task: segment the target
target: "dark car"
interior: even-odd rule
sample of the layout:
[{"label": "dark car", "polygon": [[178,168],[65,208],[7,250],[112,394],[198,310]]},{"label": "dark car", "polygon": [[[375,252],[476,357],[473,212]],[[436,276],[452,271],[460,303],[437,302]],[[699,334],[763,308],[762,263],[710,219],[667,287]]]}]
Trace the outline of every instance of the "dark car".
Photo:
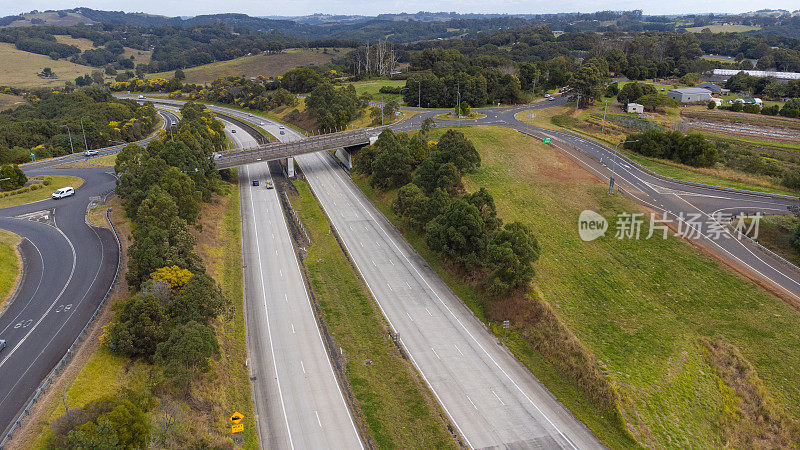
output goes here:
[{"label": "dark car", "polygon": [[4,351],[3,350],[7,345],[5,340],[0,340],[0,352]]},{"label": "dark car", "polygon": [[253,186],[259,186],[259,181],[257,180],[253,180],[252,183]]}]

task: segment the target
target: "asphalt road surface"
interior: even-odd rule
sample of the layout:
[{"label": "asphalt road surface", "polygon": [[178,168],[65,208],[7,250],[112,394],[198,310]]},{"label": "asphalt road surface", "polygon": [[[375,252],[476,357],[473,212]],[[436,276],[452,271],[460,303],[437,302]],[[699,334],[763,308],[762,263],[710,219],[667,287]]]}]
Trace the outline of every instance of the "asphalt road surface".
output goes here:
[{"label": "asphalt road surface", "polygon": [[[386,317],[400,337],[412,360],[469,445],[474,448],[501,446],[524,448],[595,448],[601,446],[591,432],[548,392],[522,364],[495,339],[413,250],[409,248],[401,236],[364,197],[352,182],[324,152],[297,157],[298,162]],[[302,135],[287,128],[281,136],[277,124],[265,120],[265,130],[282,139],[301,139]]]},{"label": "asphalt road surface", "polygon": [[[362,448],[361,441],[341,392],[321,337],[300,270],[277,191],[266,187],[266,181],[272,179],[266,162],[240,167],[239,174],[243,257],[245,269],[246,328],[250,371],[257,425],[262,448]],[[244,129],[226,121],[226,130],[237,130],[230,137],[237,147],[244,148],[257,145]],[[259,186],[252,186],[252,180],[259,180]]]},{"label": "asphalt road surface", "polygon": [[[553,410],[546,406],[549,395],[538,383],[519,382],[514,376],[531,377],[524,368],[518,373],[519,363],[509,355],[505,358],[495,354],[497,345],[484,345],[494,339],[459,301],[452,302],[440,280],[427,270],[424,261],[415,261],[416,256],[403,240],[342,173],[338,173],[328,156],[321,153],[296,158],[355,260],[370,289],[415,359],[415,363],[431,385],[448,413],[472,446],[478,447],[493,443],[525,442],[526,436],[563,446],[596,446],[593,437],[562,408]],[[509,127],[538,138],[552,137],[554,146],[606,183],[614,170],[617,189],[659,214],[665,214],[690,232],[692,240],[757,281],[790,300],[800,301],[800,274],[797,269],[745,240],[737,239],[717,213],[740,213],[785,214],[791,206],[800,206],[797,197],[785,197],[685,183],[654,175],[632,162],[614,157],[610,149],[585,138],[563,131],[548,130],[524,124],[515,118],[517,112],[567,103],[565,98],[554,101],[509,108],[490,108],[478,109],[486,118],[457,121],[436,121],[441,126],[468,125],[492,125]],[[436,388],[443,367],[452,370],[449,365],[454,355],[436,347],[441,342],[472,342],[469,359],[472,364],[495,364],[501,376],[506,373],[505,390],[485,381],[472,384],[445,383],[441,393]],[[535,407],[524,421],[536,423],[528,428],[505,430],[504,425],[497,426],[479,412],[468,418],[464,400],[476,410],[491,403],[475,402],[470,389],[491,386],[489,395],[483,390],[481,400],[494,398],[502,406],[517,405],[517,409],[509,408],[507,419],[514,423],[535,400]],[[228,108],[210,107],[253,123],[265,121],[265,129],[281,139],[298,139],[303,137],[287,127],[286,135],[280,136],[276,123]],[[397,131],[416,130],[424,119],[444,111],[424,111],[393,127]],[[543,390],[541,398],[530,396],[535,386]],[[434,321],[442,327],[431,331],[427,321]],[[449,349],[462,358],[465,348]],[[716,224],[719,234],[709,231],[710,224]],[[516,398],[512,400],[501,395],[513,395],[516,388]],[[446,333],[467,333],[458,338]],[[361,245],[372,247],[362,252]],[[693,223],[690,215],[698,215]]]},{"label": "asphalt road surface", "polygon": [[[0,353],[0,430],[7,430],[38,387],[51,371],[89,320],[112,283],[119,259],[117,241],[109,229],[89,225],[85,218],[90,201],[108,193],[116,187],[112,168],[99,166],[95,169],[60,169],[53,166],[86,159],[82,153],[22,166],[27,176],[55,174],[76,176],[85,180],[74,196],[57,200],[48,199],[33,203],[0,209],[0,227],[22,236],[23,275],[17,294],[0,315],[0,338],[7,341],[8,347]],[[99,150],[100,155],[118,152],[123,145]],[[161,113],[169,119],[178,120],[173,113]],[[149,138],[139,142],[145,144]]]}]

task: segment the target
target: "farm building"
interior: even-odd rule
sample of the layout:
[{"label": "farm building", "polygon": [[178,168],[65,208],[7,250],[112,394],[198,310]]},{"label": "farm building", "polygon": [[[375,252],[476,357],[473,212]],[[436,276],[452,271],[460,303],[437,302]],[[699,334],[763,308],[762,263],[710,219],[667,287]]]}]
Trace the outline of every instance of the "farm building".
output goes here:
[{"label": "farm building", "polygon": [[763,102],[760,98],[738,98],[733,100],[734,103],[751,104],[755,105],[762,106]]},{"label": "farm building", "polygon": [[672,89],[667,92],[669,96],[681,103],[685,103],[708,102],[712,97],[712,92],[707,89],[694,87],[696,88],[684,88]]},{"label": "farm building", "polygon": [[636,103],[628,103],[626,108],[626,112],[629,113],[643,113],[644,109],[643,105]]},{"label": "farm building", "polygon": [[711,91],[712,95],[721,94],[725,92],[729,92],[729,90],[725,89],[714,83],[710,82],[705,82],[694,87],[698,88],[707,89]]}]

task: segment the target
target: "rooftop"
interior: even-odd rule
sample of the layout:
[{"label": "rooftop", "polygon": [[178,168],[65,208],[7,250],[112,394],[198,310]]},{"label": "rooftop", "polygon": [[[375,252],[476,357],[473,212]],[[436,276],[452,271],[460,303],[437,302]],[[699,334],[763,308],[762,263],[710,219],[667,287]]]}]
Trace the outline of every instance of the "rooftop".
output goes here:
[{"label": "rooftop", "polygon": [[706,93],[711,94],[711,91],[709,89],[693,87],[689,87],[691,88],[680,88],[672,89],[668,92],[677,92],[683,94],[704,94]]}]

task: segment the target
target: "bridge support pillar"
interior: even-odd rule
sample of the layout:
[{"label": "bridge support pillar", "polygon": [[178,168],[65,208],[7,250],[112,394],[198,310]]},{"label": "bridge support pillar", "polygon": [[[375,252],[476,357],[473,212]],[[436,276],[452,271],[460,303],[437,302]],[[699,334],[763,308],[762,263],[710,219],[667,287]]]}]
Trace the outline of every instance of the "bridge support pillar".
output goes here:
[{"label": "bridge support pillar", "polygon": [[287,160],[287,176],[292,179],[295,175],[294,162],[294,158],[292,157],[288,157]]},{"label": "bridge support pillar", "polygon": [[352,169],[353,165],[352,161],[352,157],[350,153],[347,149],[343,148],[337,148],[335,154],[335,155],[342,163],[347,169]]}]

